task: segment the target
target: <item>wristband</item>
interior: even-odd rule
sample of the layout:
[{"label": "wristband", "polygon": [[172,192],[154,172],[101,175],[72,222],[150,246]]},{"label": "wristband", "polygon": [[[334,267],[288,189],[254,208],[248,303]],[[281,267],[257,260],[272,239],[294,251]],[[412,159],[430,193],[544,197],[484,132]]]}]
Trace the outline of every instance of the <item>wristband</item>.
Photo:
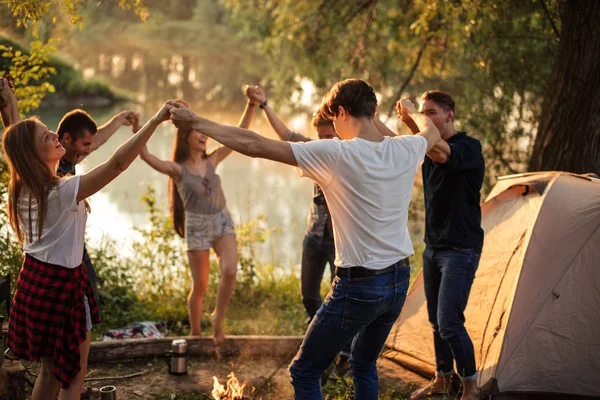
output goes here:
[{"label": "wristband", "polygon": [[265,101],[259,105],[260,110],[261,109],[264,109],[265,105],[266,107],[268,103],[266,98]]}]

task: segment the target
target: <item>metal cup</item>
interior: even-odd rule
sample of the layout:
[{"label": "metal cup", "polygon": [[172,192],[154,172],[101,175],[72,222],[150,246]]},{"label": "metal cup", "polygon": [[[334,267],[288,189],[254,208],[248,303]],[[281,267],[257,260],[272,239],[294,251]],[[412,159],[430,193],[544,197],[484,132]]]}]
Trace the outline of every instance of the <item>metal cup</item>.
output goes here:
[{"label": "metal cup", "polygon": [[117,399],[116,394],[116,387],[114,386],[105,386],[100,389],[100,399],[103,400],[115,400]]}]

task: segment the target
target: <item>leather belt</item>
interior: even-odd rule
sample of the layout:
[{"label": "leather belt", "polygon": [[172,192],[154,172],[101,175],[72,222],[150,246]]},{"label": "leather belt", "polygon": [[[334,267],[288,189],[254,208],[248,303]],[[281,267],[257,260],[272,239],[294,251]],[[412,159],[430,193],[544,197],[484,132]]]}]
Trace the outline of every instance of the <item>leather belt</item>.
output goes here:
[{"label": "leather belt", "polygon": [[408,257],[398,261],[390,266],[383,269],[370,269],[360,266],[342,268],[336,267],[336,276],[347,278],[358,278],[372,276],[376,275],[383,274],[394,271],[396,267],[405,267],[410,266],[409,258]]}]

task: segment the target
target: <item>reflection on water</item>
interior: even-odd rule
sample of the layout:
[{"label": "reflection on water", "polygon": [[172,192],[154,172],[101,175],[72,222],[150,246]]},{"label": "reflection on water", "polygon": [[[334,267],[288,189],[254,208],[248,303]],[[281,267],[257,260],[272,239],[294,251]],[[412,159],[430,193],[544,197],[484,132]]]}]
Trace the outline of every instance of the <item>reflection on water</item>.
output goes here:
[{"label": "reflection on water", "polygon": [[[221,177],[229,208],[236,223],[246,222],[260,215],[265,216],[268,227],[278,229],[264,246],[257,246],[257,255],[264,261],[273,261],[280,265],[299,263],[302,239],[306,226],[306,219],[311,199],[311,182],[307,179],[300,179],[294,168],[266,160],[249,158],[234,152],[216,168]],[[149,184],[155,188],[158,204],[163,204],[165,212],[168,212],[168,202],[167,177],[155,171],[138,158],[127,170],[100,192],[91,198],[92,212],[88,218],[87,239],[90,244],[97,243],[104,234],[121,242],[123,251],[128,252],[134,227],[148,227],[148,215],[141,199]],[[121,127],[109,141],[85,159],[78,167],[78,174],[87,171],[103,162],[132,134],[130,127]],[[170,158],[175,129],[170,123],[163,123],[148,143],[149,151],[163,159]],[[55,129],[61,117],[67,110],[52,109],[40,112],[40,117],[51,129]],[[257,108],[251,128],[270,137],[274,135]],[[120,109],[106,110],[88,110],[100,126]],[[240,114],[222,115],[207,115],[222,123],[237,124]],[[143,115],[143,121],[147,120],[148,115]]]}]

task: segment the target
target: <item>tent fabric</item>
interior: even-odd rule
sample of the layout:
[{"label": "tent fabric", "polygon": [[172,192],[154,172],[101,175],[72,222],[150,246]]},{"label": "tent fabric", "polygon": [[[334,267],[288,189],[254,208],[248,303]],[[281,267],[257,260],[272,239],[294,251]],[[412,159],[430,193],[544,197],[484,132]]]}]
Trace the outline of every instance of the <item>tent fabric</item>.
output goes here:
[{"label": "tent fabric", "polygon": [[[600,182],[555,171],[500,180],[482,207],[482,226],[486,234],[481,259],[465,314],[468,330],[474,344],[479,374],[479,387],[494,387],[498,393],[544,392],[600,396],[600,281]],[[422,277],[419,273],[408,294],[402,314],[390,333],[386,345],[390,348],[426,363],[435,365],[432,331],[427,315]]]}]

